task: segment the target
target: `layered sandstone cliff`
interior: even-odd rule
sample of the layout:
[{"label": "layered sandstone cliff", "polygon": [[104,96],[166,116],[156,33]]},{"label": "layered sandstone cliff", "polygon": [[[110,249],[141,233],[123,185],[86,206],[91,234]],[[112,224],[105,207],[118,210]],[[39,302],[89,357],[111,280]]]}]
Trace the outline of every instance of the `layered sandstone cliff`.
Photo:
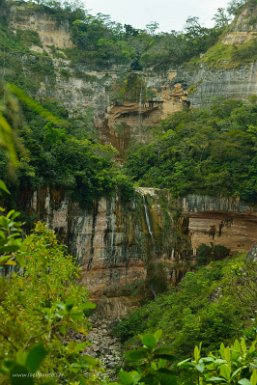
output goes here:
[{"label": "layered sandstone cliff", "polygon": [[160,278],[170,285],[174,284],[194,264],[194,254],[197,248],[201,243],[210,244],[222,244],[234,251],[243,251],[248,250],[256,243],[257,235],[257,208],[243,203],[236,199],[225,198],[221,199],[202,196],[189,196],[177,200],[171,199],[168,192],[154,189],[141,188],[137,190],[133,198],[129,201],[125,202],[117,196],[102,198],[89,207],[83,208],[63,193],[52,189],[43,189],[34,193],[33,198],[27,201],[27,211],[36,215],[47,222],[58,234],[60,239],[68,245],[71,252],[76,257],[82,268],[84,281],[94,299],[103,304],[104,313],[108,316],[120,316],[126,313],[127,309],[135,306],[149,290],[154,294],[159,288],[148,286],[148,279],[151,274],[160,274]]},{"label": "layered sandstone cliff", "polygon": [[[163,273],[162,279],[170,283],[178,278],[179,272],[178,262],[192,257],[191,244],[188,231],[188,221],[180,212],[166,192],[150,189],[138,189],[131,201],[125,202],[118,196],[103,198],[88,207],[83,208],[59,191],[48,189],[43,189],[34,193],[32,199],[27,201],[26,211],[46,221],[50,227],[56,231],[62,241],[69,245],[70,252],[76,257],[82,268],[84,281],[94,299],[104,301],[105,313],[119,316],[125,313],[127,308],[135,305],[148,291],[157,292],[159,288],[147,287],[148,274],[156,274],[152,271],[157,269]],[[134,292],[132,298],[130,292]]]},{"label": "layered sandstone cliff", "polygon": [[257,207],[245,204],[237,198],[216,198],[205,196],[190,195],[180,200],[179,204],[183,215],[189,218],[189,231],[193,249],[195,253],[198,246],[203,243],[208,244],[212,243],[224,245],[233,251],[247,251],[256,243],[257,235]]}]

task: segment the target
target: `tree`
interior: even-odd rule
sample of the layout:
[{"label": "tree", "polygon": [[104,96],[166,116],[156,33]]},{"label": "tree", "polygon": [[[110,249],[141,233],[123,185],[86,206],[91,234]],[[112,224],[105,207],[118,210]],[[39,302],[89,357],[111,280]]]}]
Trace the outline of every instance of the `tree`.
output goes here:
[{"label": "tree", "polygon": [[231,0],[228,5],[226,9],[229,15],[233,16],[237,15],[241,8],[245,3],[246,0]]},{"label": "tree", "polygon": [[146,30],[149,34],[154,35],[159,28],[159,23],[158,23],[154,21],[146,25]]},{"label": "tree", "polygon": [[222,8],[218,8],[216,13],[213,18],[213,19],[215,22],[215,27],[218,28],[222,28],[226,27],[229,23],[231,19],[231,18],[227,12],[226,9]]}]

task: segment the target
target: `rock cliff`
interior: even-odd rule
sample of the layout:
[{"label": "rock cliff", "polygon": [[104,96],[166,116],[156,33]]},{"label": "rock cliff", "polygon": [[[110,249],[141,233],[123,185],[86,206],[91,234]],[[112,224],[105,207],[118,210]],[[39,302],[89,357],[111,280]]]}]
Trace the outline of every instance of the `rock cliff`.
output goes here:
[{"label": "rock cliff", "polygon": [[191,195],[180,200],[179,204],[182,214],[189,218],[189,231],[193,249],[195,251],[199,245],[203,243],[208,244],[221,244],[227,247],[233,251],[244,251],[248,250],[256,243],[257,235],[257,207],[246,205],[236,198],[225,198],[221,199],[204,196],[199,196]]},{"label": "rock cliff", "polygon": [[[139,71],[138,76],[139,80],[143,78],[147,90],[153,95],[145,100],[141,100],[140,91],[132,102],[126,101],[120,103],[116,101],[113,92],[117,86],[118,80],[130,72],[129,67],[125,65],[114,65],[107,69],[92,70],[88,64],[74,60],[72,54],[74,47],[72,39],[71,27],[67,21],[59,20],[56,14],[24,3],[13,3],[9,10],[9,26],[15,35],[25,32],[34,34],[34,38],[26,42],[29,48],[29,53],[19,52],[17,57],[21,62],[21,75],[27,78],[31,77],[36,85],[34,96],[41,100],[48,99],[55,99],[66,108],[71,116],[83,116],[86,120],[86,114],[90,112],[101,139],[105,143],[111,143],[122,154],[132,140],[147,141],[151,136],[148,128],[158,123],[169,114],[182,109],[187,98],[187,94],[179,84],[170,84],[170,80],[175,77],[176,72],[170,71],[167,77],[167,73],[157,74],[149,69],[145,72]],[[51,74],[45,67],[43,76],[38,73],[38,79],[33,79],[37,76],[36,72],[32,77],[30,66],[35,66],[36,61],[45,60],[51,68]],[[5,78],[10,69],[5,67],[5,63],[0,63],[0,71]]]},{"label": "rock cliff", "polygon": [[230,57],[219,58],[220,52],[216,51],[218,47],[239,47],[256,40],[257,28],[255,20],[256,9],[244,8],[222,37],[215,47],[211,48],[212,56],[207,52],[198,61],[176,69],[171,69],[167,72],[157,74],[150,70],[140,75],[144,77],[146,86],[155,96],[146,103],[140,100],[140,94],[133,102],[133,108],[126,103],[117,106],[113,105],[112,95],[111,91],[119,78],[128,72],[128,67],[123,65],[113,66],[107,70],[92,70],[85,64],[74,63],[67,55],[66,49],[73,48],[72,37],[69,24],[58,20],[54,14],[39,11],[34,7],[30,7],[22,3],[17,3],[9,9],[10,25],[15,33],[25,30],[37,33],[39,38],[38,44],[34,42],[30,47],[31,55],[40,53],[48,58],[52,62],[55,80],[53,85],[46,76],[42,81],[36,93],[39,98],[50,97],[60,101],[73,115],[84,114],[86,110],[92,110],[95,124],[104,142],[110,142],[122,152],[131,139],[146,141],[149,133],[145,129],[154,125],[169,114],[188,106],[198,107],[209,104],[218,99],[229,98],[246,99],[257,92],[257,66],[254,58],[244,62],[238,62]]},{"label": "rock cliff", "polygon": [[[27,202],[27,212],[34,214],[43,219],[59,234],[59,238],[68,245],[70,250],[82,267],[83,275],[83,280],[90,291],[94,299],[100,299],[99,310],[103,301],[104,311],[106,316],[120,316],[125,313],[127,309],[137,305],[138,301],[145,295],[157,293],[160,287],[148,286],[148,276],[161,273],[161,281],[168,283],[176,280],[181,272],[176,263],[192,257],[191,244],[188,231],[188,223],[166,192],[150,189],[138,189],[133,198],[129,202],[125,202],[119,197],[102,198],[89,208],[81,207],[59,191],[48,189],[44,189],[34,193],[33,198]],[[129,295],[134,291],[134,297]]]},{"label": "rock cliff", "polygon": [[247,5],[243,7],[239,14],[224,33],[216,44],[212,47],[195,62],[189,63],[185,66],[178,69],[174,78],[173,82],[180,82],[186,84],[189,96],[188,99],[193,107],[199,107],[208,105],[218,100],[227,99],[242,99],[247,100],[248,97],[257,93],[257,77],[256,48],[257,26],[256,22],[257,10],[256,6]]},{"label": "rock cliff", "polygon": [[[142,297],[142,293],[147,290],[154,296],[159,288],[149,284],[149,279],[161,274],[164,281],[176,282],[187,268],[193,258],[192,247],[194,251],[202,243],[222,244],[234,250],[248,250],[257,240],[257,210],[234,200],[192,196],[179,200],[172,200],[168,193],[150,189],[138,189],[133,199],[127,202],[116,196],[101,199],[88,208],[83,208],[63,193],[52,189],[43,189],[34,193],[33,198],[27,201],[26,211],[46,221],[58,233],[61,240],[69,245],[70,250],[77,258],[82,267],[84,281],[94,298],[104,302],[104,311],[107,316],[122,316],[128,307],[136,306]],[[19,69],[27,80],[32,75],[26,64],[47,61],[47,70],[37,79],[35,95],[38,99],[54,98],[67,108],[71,116],[85,116],[88,111],[92,112],[95,125],[103,142],[113,143],[122,156],[131,140],[147,142],[152,133],[149,128],[168,115],[184,108],[208,105],[215,99],[230,98],[246,99],[251,95],[257,95],[257,65],[255,60],[232,67],[224,61],[215,67],[203,57],[196,63],[160,74],[149,71],[138,75],[144,78],[145,86],[153,95],[143,101],[140,94],[135,100],[119,102],[112,99],[112,90],[128,70],[126,66],[113,66],[107,70],[92,70],[86,65],[74,63],[65,50],[74,48],[68,23],[59,22],[52,14],[40,13],[23,4],[10,7],[10,24],[14,33],[18,34],[22,31],[32,31],[38,35],[38,40],[31,44],[29,53],[18,53],[22,64]],[[254,40],[257,30],[249,10],[244,10],[220,42],[223,46],[242,45]],[[13,70],[7,67],[8,63],[4,61],[0,63],[1,75],[10,75]]]},{"label": "rock cliff", "polygon": [[159,289],[158,278],[168,285],[176,283],[194,262],[194,252],[201,243],[225,245],[233,251],[248,250],[256,243],[257,233],[257,208],[246,205],[237,199],[221,199],[202,196],[189,196],[177,200],[171,199],[168,192],[154,189],[141,188],[137,190],[133,198],[127,202],[122,201],[121,197],[116,196],[100,199],[91,207],[82,208],[79,204],[74,202],[62,192],[51,189],[43,189],[34,193],[33,198],[27,201],[27,211],[43,219],[59,234],[59,238],[68,245],[70,250],[76,257],[82,268],[83,274],[83,280],[90,291],[94,300],[98,301],[100,311],[107,317],[119,317],[125,314],[127,310],[137,306],[144,295],[155,295]]}]

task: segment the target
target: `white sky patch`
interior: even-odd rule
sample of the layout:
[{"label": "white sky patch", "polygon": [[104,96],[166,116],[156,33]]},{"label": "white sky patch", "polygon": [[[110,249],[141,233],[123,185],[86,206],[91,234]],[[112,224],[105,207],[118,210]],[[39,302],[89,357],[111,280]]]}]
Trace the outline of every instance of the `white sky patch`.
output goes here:
[{"label": "white sky patch", "polygon": [[225,8],[230,0],[83,0],[88,11],[92,14],[102,13],[110,15],[112,20],[125,24],[130,24],[136,28],[144,28],[146,24],[156,20],[160,25],[160,31],[164,31],[168,32],[172,30],[182,31],[184,27],[186,20],[189,16],[198,16],[202,25],[208,27],[214,26],[212,19],[218,8]]}]

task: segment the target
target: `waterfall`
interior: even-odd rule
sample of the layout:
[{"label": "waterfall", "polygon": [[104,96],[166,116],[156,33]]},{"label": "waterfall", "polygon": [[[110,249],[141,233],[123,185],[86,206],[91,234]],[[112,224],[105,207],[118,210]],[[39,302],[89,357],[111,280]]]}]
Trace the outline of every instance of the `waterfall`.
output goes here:
[{"label": "waterfall", "polygon": [[111,255],[115,254],[114,253],[114,247],[115,229],[116,224],[115,209],[115,198],[112,198],[110,208],[110,226],[111,236],[110,243]]},{"label": "waterfall", "polygon": [[47,188],[47,193],[45,199],[45,205],[44,209],[45,207],[46,217],[46,223],[50,228],[51,226],[51,219],[52,215],[50,214],[52,214],[51,203],[51,197],[49,188]]},{"label": "waterfall", "polygon": [[145,197],[145,195],[142,195],[143,199],[144,210],[145,212],[145,216],[148,232],[150,235],[153,240],[153,233],[151,227],[150,219],[147,205]]}]

